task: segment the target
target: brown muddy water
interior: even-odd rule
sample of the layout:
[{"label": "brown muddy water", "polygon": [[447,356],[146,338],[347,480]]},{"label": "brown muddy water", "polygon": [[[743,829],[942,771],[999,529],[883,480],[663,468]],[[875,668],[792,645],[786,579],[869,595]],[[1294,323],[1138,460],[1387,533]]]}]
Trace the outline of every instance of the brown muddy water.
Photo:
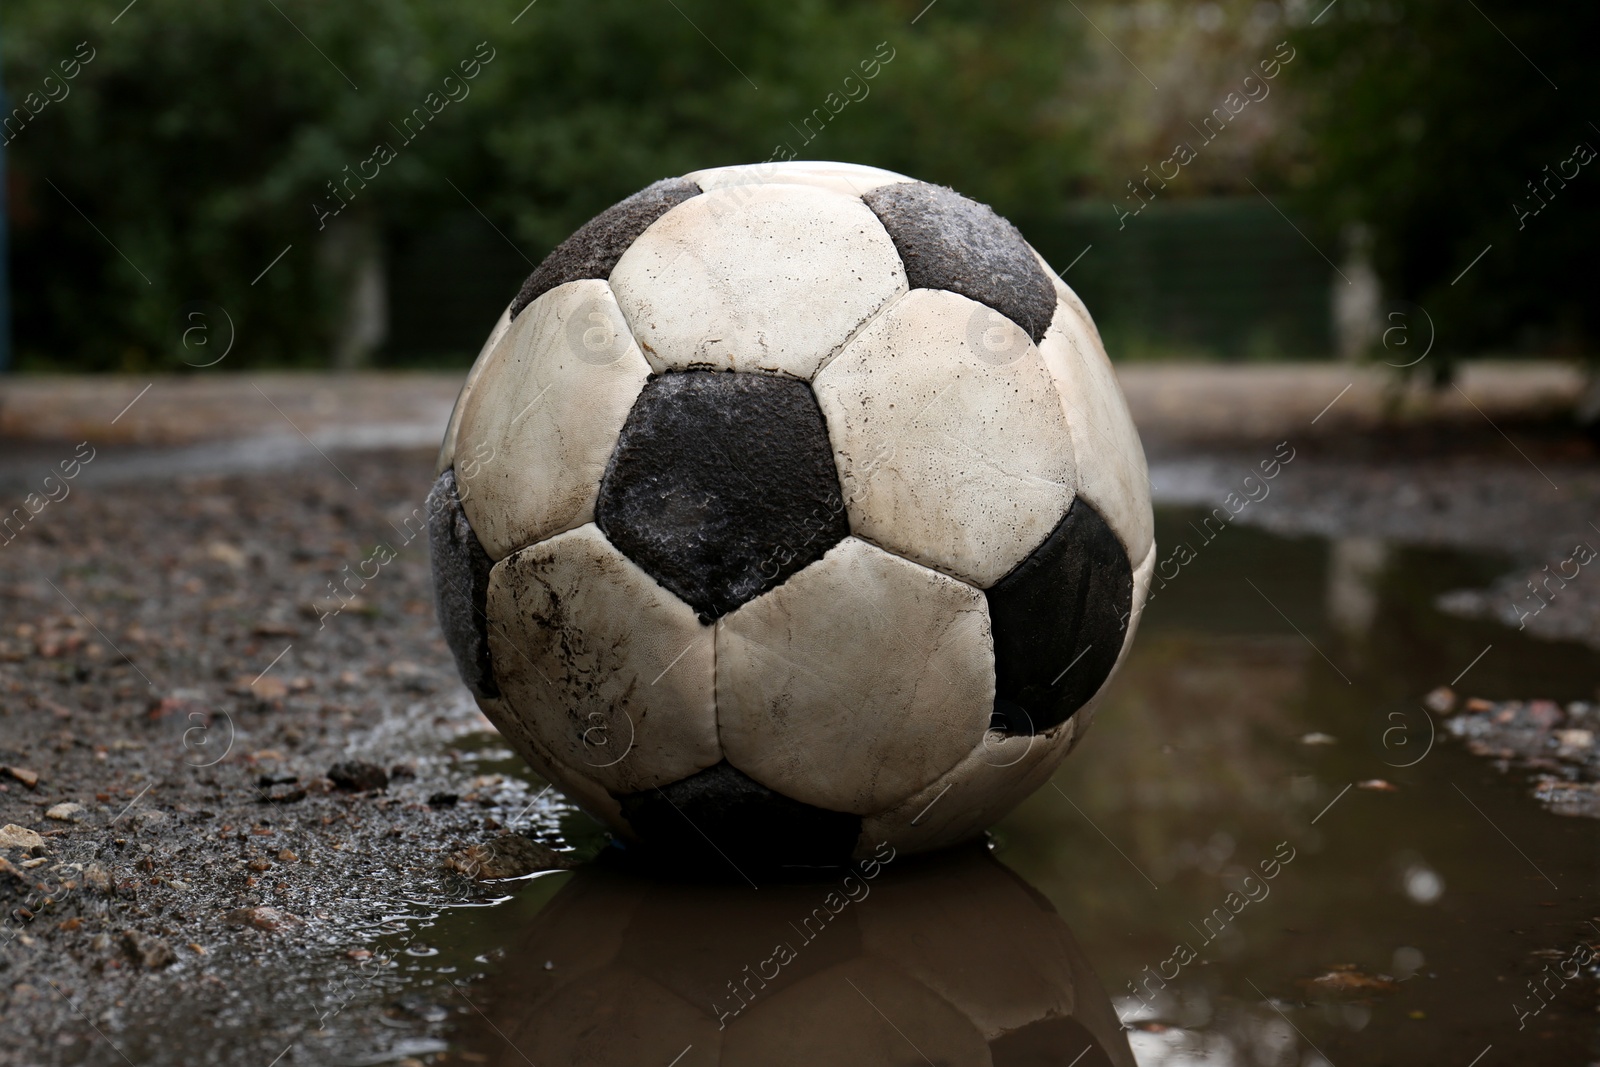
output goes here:
[{"label": "brown muddy water", "polygon": [[[693,1065],[782,1063],[1172,1065],[1590,1064],[1600,1058],[1595,968],[1583,946],[1600,943],[1600,824],[1549,814],[1527,795],[1524,780],[1467,753],[1419,703],[1437,685],[1492,699],[1595,700],[1600,653],[1442,614],[1433,605],[1441,593],[1491,582],[1505,560],[1356,540],[1289,539],[1234,526],[1207,542],[1185,509],[1158,512],[1160,544],[1189,543],[1194,557],[1155,593],[1134,649],[1087,739],[1048,784],[994,829],[989,846],[926,859],[897,858],[854,877],[801,886],[696,885],[647,879],[605,862],[508,883],[503,900],[419,919],[387,938],[408,988],[397,1001],[408,1014],[452,1019],[448,1047],[412,1045],[440,1063]],[[468,741],[484,771],[528,773],[492,736]],[[594,824],[569,811],[560,832],[588,853],[603,844]]]}]

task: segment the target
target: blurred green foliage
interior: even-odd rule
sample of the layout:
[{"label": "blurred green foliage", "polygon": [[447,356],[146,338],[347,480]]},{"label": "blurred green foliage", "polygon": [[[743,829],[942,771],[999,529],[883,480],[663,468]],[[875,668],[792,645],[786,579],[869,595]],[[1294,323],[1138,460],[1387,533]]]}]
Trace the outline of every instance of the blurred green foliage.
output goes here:
[{"label": "blurred green foliage", "polygon": [[1307,98],[1306,151],[1298,170],[1299,206],[1320,223],[1323,240],[1335,240],[1360,223],[1372,233],[1374,261],[1387,294],[1420,304],[1433,316],[1442,355],[1490,349],[1592,355],[1600,338],[1600,308],[1589,273],[1600,238],[1600,165],[1566,163],[1567,179],[1552,178],[1581,142],[1600,150],[1600,68],[1592,51],[1600,29],[1600,6],[1575,0],[1515,4],[1500,0],[1345,0],[1293,37],[1305,58],[1293,72]]},{"label": "blurred green foliage", "polygon": [[[1326,301],[1311,248],[1266,286],[1226,271],[1235,285],[1256,287],[1254,303],[1221,300],[1197,279],[1249,242],[1242,233],[1164,252],[1169,235],[1089,234],[1079,223],[1083,200],[1108,220],[1141,162],[1161,159],[1280,32],[1300,50],[1255,130],[1238,129],[1209,159],[1219,172],[1164,196],[1296,191],[1279,202],[1336,261],[1357,226],[1368,229],[1386,297],[1422,304],[1435,321],[1441,355],[1487,350],[1594,353],[1600,304],[1587,296],[1584,267],[1597,241],[1594,166],[1552,181],[1579,141],[1600,146],[1584,107],[1595,101],[1600,68],[1585,56],[1600,10],[1567,0],[1514,8],[1503,0],[1343,0],[1212,4],[938,0],[800,0],[774,5],[712,0],[487,0],[465,5],[443,0],[137,0],[12,0],[0,14],[0,40],[13,119],[8,126],[17,365],[37,369],[180,369],[201,362],[181,346],[181,310],[199,300],[227,309],[238,335],[227,365],[323,366],[350,325],[361,256],[381,255],[391,286],[389,361],[423,362],[468,352],[513,290],[518,277],[591,214],[657,178],[709,166],[785,157],[858,160],[948,184],[1014,218],[1049,255],[1067,262],[1095,243],[1075,275],[1115,333],[1168,353],[1176,340],[1227,356],[1322,352]],[[352,177],[380,148],[388,159],[367,182]],[[1490,253],[1452,284],[1486,245]]]},{"label": "blurred green foliage", "polygon": [[[953,185],[1007,212],[1061,199],[1086,172],[1088,145],[1054,110],[1087,28],[1041,0],[985,4],[948,0],[912,27],[922,2],[803,0],[771,5],[711,0],[556,0],[455,3],[450,0],[245,0],[142,0],[125,11],[121,1],[13,0],[0,23],[8,92],[17,107],[85,43],[94,56],[10,142],[18,365],[32,368],[183,369],[179,308],[202,299],[228,309],[239,337],[229,365],[325,365],[350,286],[330,234],[348,223],[394,247],[464,211],[480,212],[533,262],[591,214],[655,179],[705,166],[765,160],[786,142],[799,158],[841,158],[891,167]],[[797,128],[873,56],[894,56],[808,145]],[[477,54],[494,56],[408,144],[398,126]],[[395,155],[367,185],[350,184],[349,206],[323,231],[319,211],[337,206],[327,183],[341,182],[382,143]]]}]

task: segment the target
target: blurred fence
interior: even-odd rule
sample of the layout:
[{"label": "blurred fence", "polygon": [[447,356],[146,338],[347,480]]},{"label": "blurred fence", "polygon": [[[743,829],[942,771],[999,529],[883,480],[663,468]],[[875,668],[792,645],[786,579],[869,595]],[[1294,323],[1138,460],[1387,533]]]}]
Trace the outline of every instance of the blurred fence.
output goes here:
[{"label": "blurred fence", "polygon": [[387,342],[379,356],[380,362],[392,366],[433,366],[471,361],[502,311],[518,289],[544,250],[520,252],[472,212],[447,217],[439,226],[423,232],[407,244],[388,250],[389,296],[389,326]]},{"label": "blurred fence", "polygon": [[1054,217],[1015,221],[1044,256],[1065,278],[1087,304],[1114,359],[1184,356],[1229,359],[1325,358],[1331,353],[1330,266],[1272,206],[1258,199],[1222,198],[1152,204],[1120,226],[1115,210],[1105,202],[1072,204]]},{"label": "blurred fence", "polygon": [[[1050,217],[1016,220],[1027,237],[1082,296],[1094,316],[1114,359],[1181,357],[1236,360],[1327,357],[1331,350],[1329,264],[1269,205],[1259,200],[1231,198],[1150,205],[1119,230],[1115,212],[1104,202],[1071,205]],[[392,366],[448,365],[470,360],[495,319],[544,250],[519,250],[476,215],[467,211],[387,252],[390,330],[379,362]]]}]

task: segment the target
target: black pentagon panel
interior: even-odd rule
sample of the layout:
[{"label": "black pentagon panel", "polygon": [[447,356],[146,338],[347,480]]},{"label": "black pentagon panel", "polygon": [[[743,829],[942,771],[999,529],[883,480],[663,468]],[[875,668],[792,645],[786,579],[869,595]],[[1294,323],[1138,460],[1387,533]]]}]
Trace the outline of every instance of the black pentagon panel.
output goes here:
[{"label": "black pentagon panel", "polygon": [[848,535],[848,523],[824,418],[807,382],[773,375],[695,370],[663,374],[647,382],[629,415],[597,494],[596,520],[607,539],[664,587],[694,608],[706,624],[783,582]]},{"label": "black pentagon panel", "polygon": [[1037,1021],[998,1036],[988,1043],[992,1067],[1059,1067],[1069,1064],[1073,1067],[1114,1067],[1113,1057],[1078,1020],[1069,1016],[1058,1016]]},{"label": "black pentagon panel", "polygon": [[910,287],[950,290],[992,308],[1027,331],[1037,345],[1042,339],[1055,313],[1057,299],[1054,287],[1015,226],[988,207],[944,187],[920,182],[887,184],[862,196],[888,231],[904,263]]},{"label": "black pentagon panel", "polygon": [[1012,734],[1034,734],[1061,724],[1088,701],[1112,672],[1126,635],[1133,594],[1132,568],[1120,541],[1096,510],[1079,495],[1059,525],[1031,555],[987,591],[996,662],[996,700],[992,727]]},{"label": "black pentagon panel", "polygon": [[859,816],[815,807],[770,790],[724,761],[667,786],[617,797],[624,817],[655,854],[673,865],[726,870],[730,863],[741,872],[848,865],[863,823]]},{"label": "black pentagon panel", "polygon": [[696,183],[681,178],[668,178],[656,182],[610,207],[586,223],[550,252],[523,284],[510,309],[513,319],[529,304],[548,291],[568,282],[585,279],[607,279],[625,251],[648,227],[674,206],[703,192]]},{"label": "black pentagon panel", "polygon": [[426,504],[436,609],[439,621],[461,676],[476,697],[497,698],[500,694],[493,672],[487,638],[486,597],[492,563],[471,527],[458,498],[453,468],[441,474],[428,496]]}]

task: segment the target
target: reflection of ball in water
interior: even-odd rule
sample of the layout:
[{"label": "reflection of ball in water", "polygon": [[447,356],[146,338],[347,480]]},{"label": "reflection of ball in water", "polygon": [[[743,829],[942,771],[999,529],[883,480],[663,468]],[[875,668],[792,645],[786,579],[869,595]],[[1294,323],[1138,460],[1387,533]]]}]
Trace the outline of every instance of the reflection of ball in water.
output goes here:
[{"label": "reflection of ball in water", "polygon": [[839,864],[885,840],[908,853],[973,836],[1043,782],[1087,726],[1096,699],[1129,642],[1155,559],[1143,451],[1099,339],[1083,305],[1003,218],[957,193],[876,169],[842,164],[796,163],[719,169],[659,182],[598,215],[548,256],[509,306],[468,377],[445,436],[430,518],[440,617],[464,679],[511,745],[572,798],[626,836],[753,862]]},{"label": "reflection of ball in water", "polygon": [[996,1067],[1132,1067],[1131,1054],[1110,1002],[1067,928],[1045,899],[979,848],[925,860],[868,861],[849,876],[809,885],[708,887],[647,880],[597,866],[579,871],[541,913],[522,941],[507,948],[502,972],[471,993],[488,1018],[467,1018],[466,1046],[500,1065],[560,1064],[752,1067],[863,1065],[981,1064]]}]

